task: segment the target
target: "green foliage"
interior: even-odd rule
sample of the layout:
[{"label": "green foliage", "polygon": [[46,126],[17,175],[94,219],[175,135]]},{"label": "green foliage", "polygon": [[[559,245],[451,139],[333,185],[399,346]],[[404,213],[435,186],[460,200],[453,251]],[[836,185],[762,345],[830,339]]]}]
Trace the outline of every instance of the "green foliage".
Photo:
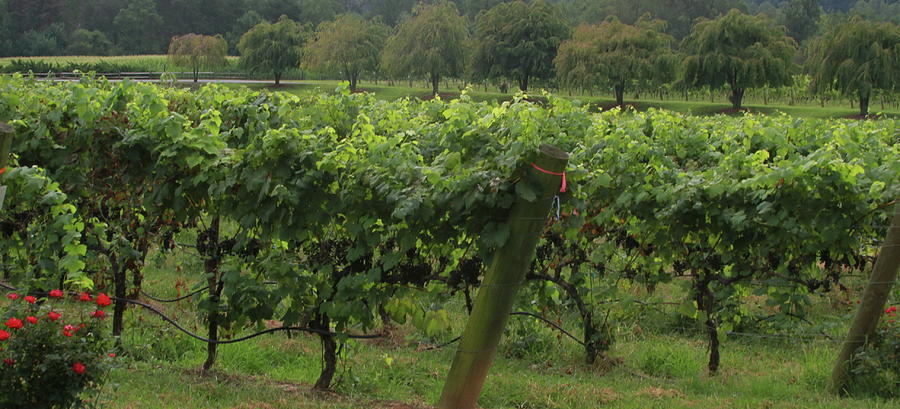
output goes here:
[{"label": "green foliage", "polygon": [[746,6],[743,1],[725,0],[660,1],[650,0],[569,0],[559,2],[569,20],[574,24],[598,24],[613,16],[627,24],[634,24],[647,14],[656,19],[660,19],[667,22],[666,32],[677,39],[682,39],[690,33],[692,27],[696,20],[702,18],[711,19],[726,13],[732,8],[745,11]]},{"label": "green foliage", "polygon": [[342,77],[350,83],[350,90],[355,91],[359,77],[362,72],[377,70],[382,48],[389,34],[390,28],[376,21],[367,21],[358,15],[346,14],[337,17],[334,21],[321,23],[317,29],[313,39],[307,44],[304,59],[304,65],[310,70],[331,70],[340,73]]},{"label": "green foliage", "polygon": [[257,12],[253,10],[247,10],[241,17],[237,19],[233,27],[224,35],[229,48],[229,53],[233,55],[237,53],[237,45],[239,44],[241,36],[255,26],[264,21],[264,18]]},{"label": "green foliage", "polygon": [[69,43],[65,50],[67,54],[74,55],[89,55],[104,56],[112,54],[114,50],[113,44],[103,32],[83,29],[77,29],[69,37]]},{"label": "green foliage", "polygon": [[224,39],[220,36],[210,36],[195,34],[187,34],[172,38],[169,45],[168,56],[172,64],[191,67],[194,74],[194,82],[197,82],[199,69],[207,67],[211,68],[223,66],[227,64],[226,55],[227,57],[228,46]]},{"label": "green foliage", "polygon": [[163,24],[163,20],[157,10],[157,3],[153,0],[129,0],[128,5],[119,11],[112,23],[116,31],[117,46],[124,52],[136,54],[146,54],[159,52],[163,49],[162,39],[158,30]]},{"label": "green foliage", "polygon": [[897,320],[898,316],[896,306],[888,307],[877,328],[874,340],[858,350],[850,361],[850,370],[852,374],[847,390],[852,394],[870,394],[890,399],[900,397],[900,352],[900,324]]},{"label": "green foliage", "polygon": [[238,47],[240,52],[242,65],[252,72],[262,71],[273,73],[276,86],[280,83],[281,76],[285,70],[299,65],[302,54],[302,50],[308,36],[306,28],[283,15],[276,23],[272,24],[264,21],[255,26],[241,37]]},{"label": "green foliage", "polygon": [[890,22],[896,24],[900,24],[900,4],[887,0],[858,0],[852,6],[848,14],[860,17],[868,21],[881,22]]},{"label": "green foliage", "polygon": [[30,30],[24,33],[21,38],[21,44],[19,44],[20,54],[24,56],[52,56],[62,54],[65,47],[65,35],[61,24],[55,23],[41,30]]},{"label": "green foliage", "polygon": [[674,79],[676,62],[676,58],[672,48],[673,39],[660,31],[664,26],[664,22],[642,20],[635,26],[627,25],[613,19],[596,26],[583,25],[577,28],[572,39],[562,43],[556,61],[557,73],[561,83],[571,86],[590,88],[601,85],[614,87],[618,104],[622,105],[625,88],[636,83],[659,85],[666,83]]},{"label": "green foliage", "polygon": [[519,90],[526,91],[531,78],[545,80],[553,77],[553,61],[560,43],[569,37],[569,28],[561,16],[557,7],[542,0],[538,0],[530,3],[519,1],[501,3],[485,12],[479,14],[476,20],[473,42],[474,47],[472,60],[474,76],[479,79],[500,79],[511,78],[518,82]]},{"label": "green foliage", "polygon": [[[570,151],[569,191],[563,198],[560,220],[549,225],[545,240],[555,242],[537,265],[552,282],[536,292],[543,305],[573,310],[596,332],[585,334],[602,352],[613,338],[603,332],[616,326],[598,306],[634,296],[623,288],[651,287],[671,281],[683,284],[691,298],[680,308],[688,319],[703,322],[712,317],[719,335],[759,317],[744,305],[749,296],[765,297],[774,313],[803,315],[811,294],[832,284],[860,263],[885,221],[877,209],[899,195],[895,120],[832,121],[771,117],[691,117],[660,111],[594,114],[570,101],[551,97],[542,107],[517,97],[507,102],[475,102],[466,94],[454,101],[382,100],[341,87],[335,93],[304,96],[208,86],[193,90],[91,80],[51,84],[15,76],[0,78],[11,111],[17,114],[14,152],[47,170],[87,222],[82,234],[89,247],[86,264],[121,278],[123,269],[141,265],[151,244],[168,242],[167,231],[197,230],[197,249],[205,259],[220,259],[216,292],[203,295],[202,311],[217,311],[228,336],[260,325],[263,319],[342,331],[366,331],[377,323],[378,306],[387,305],[394,314],[411,316],[426,333],[439,334],[450,321],[439,304],[422,306],[403,301],[415,289],[443,289],[441,281],[454,282],[453,289],[477,284],[479,268],[469,268],[469,260],[485,259],[510,236],[505,217],[515,196],[532,197],[535,192],[517,181],[529,170],[528,159],[544,141]],[[208,223],[214,215],[222,218],[223,241],[212,240]]]},{"label": "green foliage", "polygon": [[860,114],[864,116],[868,114],[868,104],[875,90],[893,91],[900,83],[900,27],[890,23],[868,23],[856,16],[848,21],[835,27],[815,43],[812,57],[808,63],[813,79],[810,87],[817,92],[824,92],[831,89],[838,90],[846,96],[858,96],[860,103]]},{"label": "green foliage", "polygon": [[[94,306],[80,305],[73,307],[58,306],[58,302],[28,304],[21,294],[1,318],[6,324],[1,330],[9,336],[8,340],[0,341],[0,390],[5,391],[0,397],[0,404],[5,408],[56,408],[85,407],[84,393],[98,390],[103,385],[112,360],[107,354],[110,349],[108,337],[104,336],[100,319],[90,317],[97,311],[103,311]],[[18,320],[23,326],[19,329],[8,328],[11,319]],[[61,318],[54,320],[48,316],[52,313],[61,314]]]},{"label": "green foliage", "polygon": [[791,62],[796,50],[796,43],[784,33],[783,28],[774,26],[771,21],[762,16],[750,16],[733,9],[729,13],[712,20],[706,20],[699,22],[692,28],[691,33],[682,43],[682,50],[687,56],[684,63],[684,80],[692,86],[701,86],[720,87],[727,84],[732,92],[731,102],[734,108],[740,108],[744,91],[748,88],[788,85],[792,82],[791,71]]},{"label": "green foliage", "polygon": [[47,178],[42,168],[13,167],[0,177],[0,184],[8,186],[7,195],[0,218],[0,243],[6,250],[2,256],[4,277],[32,288],[49,288],[67,283],[71,283],[80,288],[90,288],[93,283],[84,271],[87,248],[83,243],[82,234],[85,224],[76,214],[76,209],[61,190],[58,184]]},{"label": "green foliage", "polygon": [[393,34],[388,40],[382,55],[382,64],[388,72],[394,75],[419,77],[426,76],[431,80],[433,93],[437,94],[441,76],[461,76],[466,66],[466,49],[468,38],[468,25],[466,20],[460,16],[455,6],[447,1],[442,1],[432,5],[421,3],[414,9],[413,15],[400,23]]},{"label": "green foliage", "polygon": [[818,29],[821,12],[821,8],[816,0],[790,0],[784,7],[781,12],[780,19],[782,23],[787,29],[788,34],[795,39],[798,43],[803,41],[817,33]]}]

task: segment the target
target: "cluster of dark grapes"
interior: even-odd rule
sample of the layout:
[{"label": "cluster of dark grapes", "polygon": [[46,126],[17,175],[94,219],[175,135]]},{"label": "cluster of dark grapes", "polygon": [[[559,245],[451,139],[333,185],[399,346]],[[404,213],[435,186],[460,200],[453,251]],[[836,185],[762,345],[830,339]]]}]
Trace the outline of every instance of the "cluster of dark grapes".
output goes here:
[{"label": "cluster of dark grapes", "polygon": [[481,275],[483,267],[483,263],[480,257],[473,257],[475,258],[462,259],[459,263],[457,268],[451,272],[448,281],[448,285],[453,293],[454,292],[469,287],[473,287],[478,285],[480,281],[479,279]]}]

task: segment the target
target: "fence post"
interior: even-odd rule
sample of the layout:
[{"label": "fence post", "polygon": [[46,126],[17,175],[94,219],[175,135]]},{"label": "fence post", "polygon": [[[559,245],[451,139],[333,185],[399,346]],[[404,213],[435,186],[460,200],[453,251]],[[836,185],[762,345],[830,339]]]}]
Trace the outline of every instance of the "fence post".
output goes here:
[{"label": "fence post", "polygon": [[847,381],[849,369],[849,361],[855,352],[873,337],[878,321],[883,315],[883,311],[893,284],[897,277],[900,266],[900,202],[894,207],[894,214],[884,242],[881,247],[874,269],[863,295],[860,305],[833,369],[829,385],[829,392],[837,394],[844,392]]},{"label": "fence post", "polygon": [[508,221],[510,232],[508,240],[494,255],[491,260],[447,377],[438,407],[446,409],[467,409],[474,408],[515,300],[515,296],[533,259],[534,250],[541,232],[547,221],[547,213],[551,206],[554,195],[558,194],[561,184],[565,186],[564,172],[568,159],[568,153],[547,144],[541,146],[540,153],[528,169],[527,177],[521,183],[528,183],[536,188],[536,198],[530,201],[517,197],[510,211]]},{"label": "fence post", "polygon": [[[14,134],[14,130],[12,126],[2,122],[0,122],[0,175],[6,172],[9,160],[11,145]],[[6,186],[0,185],[0,211],[2,211],[6,192]]]}]

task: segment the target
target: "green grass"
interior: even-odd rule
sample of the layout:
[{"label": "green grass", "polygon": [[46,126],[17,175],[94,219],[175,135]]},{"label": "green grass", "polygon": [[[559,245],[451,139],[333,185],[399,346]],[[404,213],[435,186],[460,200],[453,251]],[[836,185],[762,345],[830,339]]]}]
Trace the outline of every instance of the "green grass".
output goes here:
[{"label": "green grass", "polygon": [[[786,105],[777,101],[767,104],[748,96],[745,100],[745,107],[751,112],[761,114],[778,114],[782,113],[794,116],[821,118],[837,118],[850,117],[858,114],[858,110],[850,107],[846,101],[830,101],[824,107],[816,104],[810,105]],[[16,57],[0,58],[0,67],[15,59],[30,60],[39,60],[61,64],[69,62],[78,63],[91,63],[106,62],[134,66],[146,67],[146,71],[161,72],[165,71],[184,72],[191,70],[187,67],[180,67],[169,65],[166,55],[136,55],[134,56],[68,56],[46,57]],[[725,112],[731,115],[730,106],[720,95],[715,102],[704,100],[683,101],[673,94],[673,98],[664,100],[643,98],[638,100],[626,98],[626,103],[640,110],[659,108],[694,115],[711,115]],[[430,96],[430,85],[420,81],[413,82],[411,87],[407,81],[395,81],[391,87],[385,82],[362,81],[359,86],[360,90],[373,93],[378,99],[391,100],[404,97],[425,98]],[[229,84],[233,86],[245,86],[256,89],[275,89],[300,95],[308,95],[316,92],[333,90],[339,85],[337,81],[301,80],[310,74],[295,69],[285,73],[285,82],[283,86],[274,88],[269,84]],[[563,93],[567,97],[573,98],[596,107],[608,108],[615,105],[614,100],[610,95],[571,95]],[[511,99],[511,93],[501,93],[494,87],[486,89],[480,86],[471,89],[471,96],[477,100],[504,100]],[[887,106],[882,110],[880,101],[873,101],[870,111],[874,113],[881,113],[890,118],[900,118],[900,108]],[[458,95],[460,83],[454,81],[447,84],[441,84],[441,92],[450,97]],[[232,72],[238,70],[237,65],[238,57],[229,57],[230,65],[217,71]],[[269,73],[257,73],[250,77],[255,79],[264,80],[269,77]],[[541,92],[536,89],[531,92],[536,95]]]},{"label": "green grass", "polygon": [[[682,408],[885,408],[896,407],[897,402],[852,398],[839,399],[825,394],[824,387],[837,347],[829,343],[800,344],[780,342],[745,343],[725,342],[723,368],[719,376],[709,377],[704,374],[705,343],[698,339],[665,335],[652,335],[617,345],[612,355],[623,357],[624,362],[610,371],[582,365],[576,348],[560,344],[549,355],[514,359],[501,352],[495,361],[479,402],[482,408],[583,408],[587,407],[638,408],[659,407]],[[203,351],[194,347],[178,359],[171,361],[130,362],[110,375],[117,388],[105,396],[104,408],[168,408],[173,406],[215,408],[248,407],[288,407],[294,401],[311,408],[380,407],[377,402],[402,402],[415,406],[436,402],[452,357],[453,348],[437,351],[418,351],[402,342],[397,344],[355,343],[345,350],[335,394],[314,393],[309,389],[318,372],[318,341],[312,337],[269,336],[260,340],[222,347],[216,371],[210,375],[201,375],[197,370],[203,359]]]},{"label": "green grass", "polygon": [[[858,114],[858,110],[846,106],[828,105],[824,107],[816,105],[800,105],[788,106],[771,104],[767,105],[750,103],[744,107],[750,112],[755,114],[776,115],[785,114],[793,116],[817,118],[840,118],[851,117]],[[641,111],[653,108],[664,109],[676,112],[694,115],[716,115],[724,112],[730,115],[743,115],[743,113],[730,113],[730,103],[711,103],[707,101],[653,100],[641,100],[635,101],[625,100],[627,104]],[[312,95],[319,92],[331,92],[339,86],[339,81],[293,81],[289,80],[284,82],[278,88],[270,84],[226,84],[231,87],[247,87],[253,89],[287,92],[302,96]],[[406,97],[417,98],[430,98],[430,88],[402,85],[389,86],[383,81],[377,85],[371,82],[364,82],[359,87],[360,91],[373,93],[377,99],[390,100]],[[471,89],[470,95],[475,101],[494,100],[508,100],[512,98],[512,94],[504,94],[497,92],[485,92],[480,87]],[[615,105],[613,98],[603,97],[578,96],[573,98],[598,109],[607,109]],[[872,113],[881,113],[890,118],[900,118],[900,110],[888,109],[882,112],[876,104],[871,107]],[[459,92],[452,84],[450,89],[440,91],[445,98],[452,98],[458,96]],[[535,91],[537,96],[540,91]]]},{"label": "green grass", "polygon": [[[839,344],[828,339],[730,338],[723,342],[720,374],[710,377],[705,370],[707,354],[705,338],[693,329],[672,330],[686,325],[669,311],[657,311],[620,324],[610,355],[617,360],[616,366],[603,363],[592,366],[583,364],[581,347],[544,326],[522,317],[511,318],[512,332],[502,342],[478,404],[483,408],[575,409],[580,408],[841,408],[878,409],[896,408],[900,402],[861,397],[839,398],[826,394],[825,387]],[[140,310],[129,310],[123,342],[126,347],[118,368],[110,374],[108,386],[100,398],[102,408],[194,408],[425,408],[437,401],[456,347],[423,351],[417,341],[424,338],[408,325],[396,326],[387,339],[349,342],[343,348],[333,392],[316,392],[310,389],[320,370],[320,347],[317,337],[299,333],[290,338],[284,334],[267,335],[242,343],[221,346],[214,372],[204,375],[198,370],[205,358],[205,345],[180,334],[154,316]],[[187,249],[180,255],[152,259],[145,272],[145,289],[166,298],[185,293],[200,280],[201,262]],[[167,312],[197,332],[204,331],[190,300],[162,306]],[[447,339],[460,332],[465,321],[460,299],[449,306],[456,313],[453,330],[441,337]],[[816,315],[840,314],[850,311],[835,311],[827,298],[816,307]],[[678,297],[676,284],[664,290],[666,297]],[[189,231],[176,241],[193,242]],[[843,333],[841,322],[831,333]],[[573,327],[576,320],[569,320],[563,325]],[[523,344],[521,334],[528,334]]]}]

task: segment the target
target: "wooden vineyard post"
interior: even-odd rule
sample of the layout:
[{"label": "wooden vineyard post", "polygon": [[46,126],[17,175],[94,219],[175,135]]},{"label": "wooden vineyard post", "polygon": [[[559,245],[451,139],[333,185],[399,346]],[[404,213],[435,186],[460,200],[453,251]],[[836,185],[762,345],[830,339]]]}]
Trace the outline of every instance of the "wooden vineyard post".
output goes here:
[{"label": "wooden vineyard post", "polygon": [[[9,160],[11,145],[14,133],[12,127],[6,123],[0,122],[0,175],[6,172]],[[6,186],[0,185],[0,211],[2,211],[6,193]]]},{"label": "wooden vineyard post", "polygon": [[849,362],[854,353],[874,336],[877,323],[881,317],[893,284],[897,278],[900,267],[900,202],[895,206],[893,218],[875,264],[874,270],[866,287],[859,307],[833,369],[829,385],[829,391],[836,394],[843,393],[846,384],[849,370]]},{"label": "wooden vineyard post", "polygon": [[527,177],[521,183],[527,183],[536,188],[536,199],[529,201],[518,196],[512,206],[508,220],[510,232],[508,240],[493,256],[487,270],[446,380],[438,407],[446,409],[465,409],[474,408],[488,372],[497,346],[514,303],[516,294],[531,264],[538,239],[547,219],[547,214],[552,205],[553,198],[565,184],[564,172],[568,159],[568,153],[547,144],[541,146],[539,155],[529,167]]}]

